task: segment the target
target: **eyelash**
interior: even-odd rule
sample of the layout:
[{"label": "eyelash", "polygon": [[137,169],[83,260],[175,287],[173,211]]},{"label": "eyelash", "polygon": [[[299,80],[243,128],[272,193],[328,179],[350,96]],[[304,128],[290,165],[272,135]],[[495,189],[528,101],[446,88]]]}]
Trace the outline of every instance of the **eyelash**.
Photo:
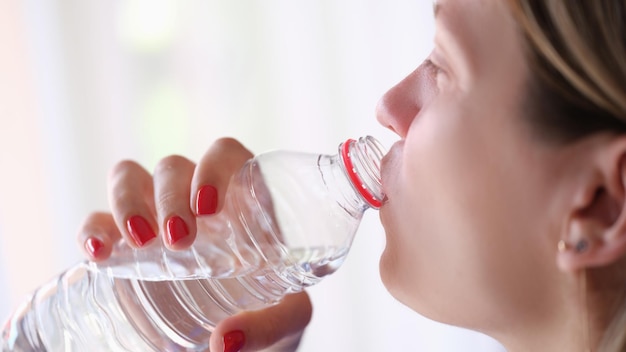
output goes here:
[{"label": "eyelash", "polygon": [[441,73],[443,73],[443,70],[430,59],[426,59],[425,62],[424,62],[427,68],[432,71],[433,75],[436,77]]}]

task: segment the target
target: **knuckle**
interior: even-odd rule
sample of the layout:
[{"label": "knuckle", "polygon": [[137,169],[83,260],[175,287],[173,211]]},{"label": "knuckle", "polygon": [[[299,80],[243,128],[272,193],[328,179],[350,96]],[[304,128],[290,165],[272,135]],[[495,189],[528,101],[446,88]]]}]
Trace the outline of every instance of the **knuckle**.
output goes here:
[{"label": "knuckle", "polygon": [[88,225],[89,224],[94,224],[99,222],[103,220],[102,219],[107,217],[110,216],[110,213],[101,211],[94,211],[90,213],[89,213],[86,218],[84,224]]},{"label": "knuckle", "polygon": [[158,194],[156,201],[156,206],[158,211],[162,213],[168,213],[170,209],[175,209],[180,199],[177,193],[173,191],[163,191]]},{"label": "knuckle", "polygon": [[81,225],[78,230],[79,237],[86,237],[98,233],[102,233],[107,224],[107,222],[111,216],[111,213],[98,211],[89,213]]},{"label": "knuckle", "polygon": [[137,205],[142,196],[150,195],[152,191],[152,176],[139,164],[132,160],[123,160],[114,165],[110,172],[108,180],[108,187],[109,199],[111,203],[116,204],[121,207],[123,202],[130,202],[130,205]]},{"label": "knuckle", "polygon": [[232,167],[237,167],[247,160],[252,157],[252,153],[242,144],[236,139],[229,137],[224,137],[215,141],[209,150],[208,154],[209,158],[212,162],[219,162]]},{"label": "knuckle", "polygon": [[79,230],[79,234],[89,232],[92,227],[97,224],[97,223],[101,217],[100,213],[98,212],[90,212],[86,217],[82,224],[80,225]]},{"label": "knuckle", "polygon": [[143,167],[135,161],[127,159],[128,160],[123,160],[116,163],[111,169],[109,173],[109,179],[114,181],[123,178],[128,175],[138,171],[143,170]]},{"label": "knuckle", "polygon": [[175,170],[190,164],[191,162],[186,158],[182,156],[178,155],[171,155],[162,159],[156,164],[154,173],[160,173],[169,172]]},{"label": "knuckle", "polygon": [[121,211],[123,209],[131,209],[137,206],[138,201],[134,201],[138,196],[136,190],[123,187],[117,187],[114,192],[111,192],[110,197],[110,204],[114,213]]},{"label": "knuckle", "polygon": [[244,148],[242,144],[236,139],[231,137],[224,137],[217,139],[213,144],[214,147],[218,149],[224,149],[226,150],[236,148]]}]

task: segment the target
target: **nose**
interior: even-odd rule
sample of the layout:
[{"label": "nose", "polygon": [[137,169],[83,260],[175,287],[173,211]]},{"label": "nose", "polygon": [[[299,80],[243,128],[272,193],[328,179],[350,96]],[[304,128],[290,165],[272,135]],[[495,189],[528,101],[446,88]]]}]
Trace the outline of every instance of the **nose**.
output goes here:
[{"label": "nose", "polygon": [[424,105],[433,95],[436,89],[436,83],[425,64],[422,64],[414,71],[384,94],[378,103],[376,109],[376,115],[379,123],[395,132],[403,139],[408,132],[410,126],[413,121],[418,115]]}]

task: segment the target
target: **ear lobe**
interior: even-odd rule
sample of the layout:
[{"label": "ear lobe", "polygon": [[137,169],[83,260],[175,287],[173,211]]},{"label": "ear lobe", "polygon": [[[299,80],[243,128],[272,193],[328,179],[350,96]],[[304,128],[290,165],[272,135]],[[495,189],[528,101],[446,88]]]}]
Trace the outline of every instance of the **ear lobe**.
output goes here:
[{"label": "ear lobe", "polygon": [[573,206],[563,227],[563,234],[558,246],[557,262],[560,269],[566,271],[577,271],[587,268],[607,266],[616,262],[626,255],[626,199],[625,195],[626,185],[626,138],[620,138],[604,148],[599,148],[595,155],[593,169],[589,177],[580,181],[579,191],[574,198]]},{"label": "ear lobe", "polygon": [[[582,270],[588,268],[599,267],[611,265],[621,259],[626,253],[626,229],[623,225],[620,231],[613,227],[609,229],[597,227],[589,223],[585,226],[571,226],[584,228],[586,230],[572,230],[567,236],[576,240],[561,240],[557,246],[558,251],[557,258],[557,264],[561,270],[572,272]],[[626,219],[622,216],[619,221],[625,223]]]}]

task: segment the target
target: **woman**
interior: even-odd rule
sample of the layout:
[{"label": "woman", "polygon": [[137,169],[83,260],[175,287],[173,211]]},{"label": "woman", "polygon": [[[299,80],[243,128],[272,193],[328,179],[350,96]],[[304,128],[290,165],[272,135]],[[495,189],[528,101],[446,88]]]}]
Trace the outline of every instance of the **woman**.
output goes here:
[{"label": "woman", "polygon": [[[626,1],[485,0],[481,1],[441,0],[435,6],[437,32],[433,51],[426,61],[382,98],[378,111],[379,122],[397,133],[400,138],[383,161],[383,184],[388,197],[380,212],[388,241],[380,263],[381,275],[389,293],[413,310],[435,320],[483,332],[499,340],[509,351],[626,351],[626,311],[625,307],[626,259],[626,73]],[[122,236],[138,247],[154,239],[159,228],[166,234],[165,242],[174,249],[185,249],[195,238],[195,216],[205,216],[221,211],[227,178],[252,154],[237,142],[226,138],[215,143],[197,165],[177,155],[163,159],[152,175],[134,162],[124,161],[115,167],[110,178],[111,213],[97,213],[88,218],[79,237],[91,257],[98,260],[108,257],[113,242]],[[310,319],[311,305],[305,293],[288,297],[283,303],[263,311],[246,313],[221,321],[211,338],[212,351],[258,350],[275,344],[275,349],[294,350],[300,334]]]}]

